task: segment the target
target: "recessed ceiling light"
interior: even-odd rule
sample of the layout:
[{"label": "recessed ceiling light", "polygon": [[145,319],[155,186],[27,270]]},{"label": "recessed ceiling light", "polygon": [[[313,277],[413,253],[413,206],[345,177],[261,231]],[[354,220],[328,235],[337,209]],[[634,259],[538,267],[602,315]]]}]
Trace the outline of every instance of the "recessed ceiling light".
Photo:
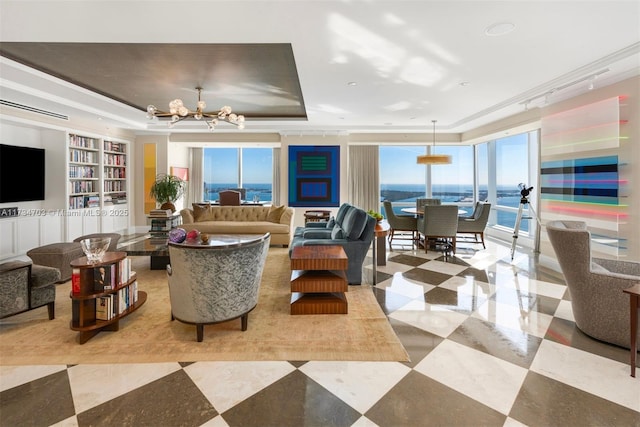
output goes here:
[{"label": "recessed ceiling light", "polygon": [[485,34],[489,36],[498,36],[505,35],[511,32],[515,29],[515,24],[508,22],[499,22],[501,23],[496,23],[489,26],[485,29]]},{"label": "recessed ceiling light", "polygon": [[472,83],[468,81],[463,81],[459,83],[460,86],[465,87],[470,85]]},{"label": "recessed ceiling light", "polygon": [[349,86],[356,86],[357,84],[357,82],[352,81],[347,83]]}]

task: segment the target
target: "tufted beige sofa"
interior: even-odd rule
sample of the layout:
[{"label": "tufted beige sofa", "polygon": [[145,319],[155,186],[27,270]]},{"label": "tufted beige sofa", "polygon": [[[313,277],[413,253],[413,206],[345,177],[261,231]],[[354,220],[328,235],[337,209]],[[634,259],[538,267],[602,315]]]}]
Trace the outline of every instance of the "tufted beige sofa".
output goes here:
[{"label": "tufted beige sofa", "polygon": [[194,204],[192,208],[186,208],[181,210],[182,223],[181,227],[188,231],[195,229],[202,233],[215,234],[263,234],[267,232],[271,232],[271,245],[282,245],[286,247],[291,243],[294,209],[284,206],[236,206],[200,205]]}]

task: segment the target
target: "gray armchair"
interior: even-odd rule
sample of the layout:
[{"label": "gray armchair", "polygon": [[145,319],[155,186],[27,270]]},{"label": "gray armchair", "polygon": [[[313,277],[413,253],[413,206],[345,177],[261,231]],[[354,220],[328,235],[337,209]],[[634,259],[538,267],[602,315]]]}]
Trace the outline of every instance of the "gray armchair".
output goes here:
[{"label": "gray armchair", "polygon": [[429,239],[433,239],[443,243],[448,250],[449,246],[454,254],[456,250],[456,237],[458,225],[458,207],[455,205],[423,205],[424,214],[418,217],[417,222],[418,231],[424,235],[425,253],[428,251]]},{"label": "gray armchair", "polygon": [[257,306],[260,283],[270,241],[270,234],[266,233],[261,239],[255,242],[216,246],[184,244],[169,242],[170,263],[167,268],[172,320],[176,319],[184,323],[196,325],[197,341],[201,342],[203,338],[204,325],[218,323],[241,318],[241,330],[246,331],[248,324],[248,313]]},{"label": "gray armchair", "polygon": [[571,304],[576,326],[586,334],[596,339],[624,347],[630,348],[629,297],[622,290],[640,282],[640,263],[599,258],[592,258],[590,246],[590,233],[585,222],[577,221],[551,221],[545,227],[559,263],[571,296]]},{"label": "gray armchair", "polygon": [[476,243],[478,243],[478,237],[480,237],[482,245],[486,249],[484,238],[484,231],[488,221],[491,205],[490,203],[482,202],[477,202],[474,211],[470,217],[458,217],[458,225],[457,234],[472,234]]},{"label": "gray armchair", "polygon": [[[398,231],[411,232],[411,236],[412,244],[416,239],[416,235],[418,231],[417,226],[417,218],[413,215],[396,215],[393,209],[392,203],[388,200],[384,200],[383,205],[385,212],[385,216],[390,226],[390,233],[388,238],[390,245],[395,237],[396,239],[395,232]],[[408,240],[405,237],[404,240]]]},{"label": "gray armchair", "polygon": [[344,202],[340,207],[335,217],[330,219],[327,223],[308,223],[306,227],[298,227],[295,231],[290,247],[290,256],[294,246],[323,245],[337,245],[342,246],[348,258],[347,280],[349,284],[361,284],[363,263],[373,239],[376,220],[361,209]]},{"label": "gray armchair", "polygon": [[55,296],[56,290],[55,283],[60,280],[60,271],[55,268],[44,266],[34,265],[30,262],[18,261],[11,261],[0,264],[0,319],[47,305],[49,320],[55,319]]}]

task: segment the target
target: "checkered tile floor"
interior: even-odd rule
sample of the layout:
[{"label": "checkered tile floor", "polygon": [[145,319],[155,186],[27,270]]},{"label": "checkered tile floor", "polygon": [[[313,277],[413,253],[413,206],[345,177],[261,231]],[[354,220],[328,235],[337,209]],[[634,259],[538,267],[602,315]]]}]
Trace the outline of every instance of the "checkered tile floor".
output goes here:
[{"label": "checkered tile floor", "polygon": [[[0,367],[0,425],[117,426],[121,425],[178,426],[509,426],[640,426],[640,378],[629,377],[628,351],[590,339],[575,328],[565,286],[556,275],[538,267],[532,255],[518,253],[512,263],[507,245],[489,241],[485,250],[479,245],[461,244],[455,257],[444,258],[440,252],[413,251],[410,246],[394,246],[385,265],[378,268],[377,285],[372,290],[411,357],[411,362],[201,362],[101,365]],[[372,270],[370,264],[364,267],[370,279]]]}]

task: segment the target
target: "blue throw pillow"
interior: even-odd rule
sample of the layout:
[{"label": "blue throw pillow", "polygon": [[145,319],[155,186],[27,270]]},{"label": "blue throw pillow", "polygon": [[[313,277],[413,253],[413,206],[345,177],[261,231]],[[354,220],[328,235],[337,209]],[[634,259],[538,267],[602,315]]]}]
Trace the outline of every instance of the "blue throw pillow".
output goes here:
[{"label": "blue throw pillow", "polygon": [[346,213],[342,226],[343,230],[346,235],[345,237],[350,240],[355,240],[359,239],[366,226],[368,214],[364,211],[358,208],[352,208]]},{"label": "blue throw pillow", "polygon": [[344,239],[345,237],[343,229],[338,225],[336,224],[333,228],[331,234],[331,238],[334,239]]},{"label": "blue throw pillow", "polygon": [[343,203],[338,210],[336,214],[335,219],[336,223],[342,225],[347,212],[354,208],[353,206],[347,203]]}]

